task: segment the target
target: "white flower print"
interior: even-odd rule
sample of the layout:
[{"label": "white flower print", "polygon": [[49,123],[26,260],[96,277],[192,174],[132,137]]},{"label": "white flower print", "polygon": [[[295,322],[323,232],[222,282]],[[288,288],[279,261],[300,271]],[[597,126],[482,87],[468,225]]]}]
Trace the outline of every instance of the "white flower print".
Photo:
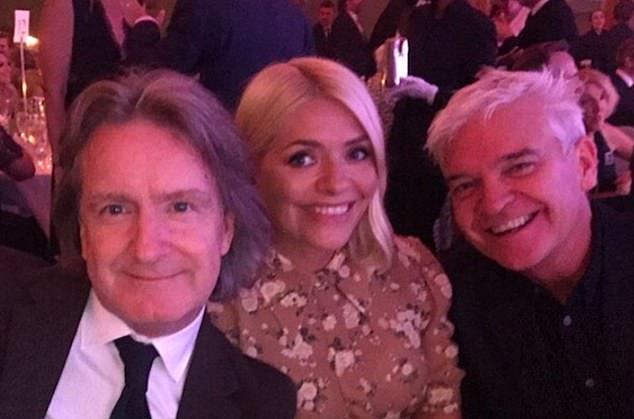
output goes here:
[{"label": "white flower print", "polygon": [[407,338],[411,347],[414,348],[419,348],[421,343],[420,334],[420,330],[422,323],[422,319],[420,314],[411,309],[398,312],[396,318],[390,321],[390,325],[391,329],[404,334]]},{"label": "white flower print", "polygon": [[448,299],[451,299],[452,295],[452,290],[450,282],[446,274],[441,272],[440,274],[436,275],[433,280],[435,284],[436,284],[440,287],[440,291],[443,296]]},{"label": "white flower print", "polygon": [[324,330],[326,331],[330,331],[334,330],[337,323],[337,319],[334,315],[330,314],[322,321],[322,325]]},{"label": "white flower print", "polygon": [[260,292],[264,299],[267,303],[271,301],[276,295],[280,293],[284,290],[286,286],[285,282],[278,280],[270,281],[266,282],[260,286]]},{"label": "white flower print", "polygon": [[345,303],[343,307],[343,312],[344,322],[347,329],[351,329],[357,327],[360,322],[360,316],[358,311],[355,306],[350,303]]},{"label": "white flower print", "polygon": [[307,300],[305,296],[303,296],[296,292],[292,292],[285,295],[279,303],[284,307],[296,307],[300,308],[305,306],[307,304]]},{"label": "white flower print", "polygon": [[354,354],[352,350],[336,350],[333,348],[329,348],[329,352],[328,359],[332,362],[334,361],[335,372],[338,377],[341,377],[346,369],[352,366],[355,362],[355,358]]},{"label": "white flower print", "polygon": [[311,381],[304,381],[301,385],[299,389],[297,395],[297,399],[298,407],[310,411],[314,410],[315,406],[314,402],[318,394],[318,387],[315,382]]},{"label": "white flower print", "polygon": [[239,293],[239,299],[242,307],[247,313],[251,313],[257,311],[258,307],[258,298],[257,291],[252,288],[250,289],[241,289]]},{"label": "white flower print", "polygon": [[297,334],[294,339],[292,348],[286,348],[281,351],[282,355],[294,359],[296,358],[300,360],[305,361],[313,355],[313,349],[311,345],[304,341],[302,336],[299,334]]}]

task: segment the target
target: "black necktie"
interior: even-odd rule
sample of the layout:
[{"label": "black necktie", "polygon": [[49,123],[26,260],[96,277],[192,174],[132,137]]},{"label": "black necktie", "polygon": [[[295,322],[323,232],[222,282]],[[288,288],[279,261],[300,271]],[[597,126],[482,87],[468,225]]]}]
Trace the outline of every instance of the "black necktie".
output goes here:
[{"label": "black necktie", "polygon": [[111,414],[110,419],[151,419],[145,393],[147,390],[149,373],[154,359],[158,354],[152,345],[148,345],[135,341],[129,336],[125,336],[114,341],[124,365],[125,383],[124,388]]}]

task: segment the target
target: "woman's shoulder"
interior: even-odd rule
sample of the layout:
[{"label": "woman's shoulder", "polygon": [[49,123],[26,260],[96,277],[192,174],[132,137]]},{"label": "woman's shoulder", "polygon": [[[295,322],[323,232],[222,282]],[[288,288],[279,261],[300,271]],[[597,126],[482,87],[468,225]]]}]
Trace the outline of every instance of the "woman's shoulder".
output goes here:
[{"label": "woman's shoulder", "polygon": [[439,294],[446,299],[450,299],[452,294],[450,282],[441,264],[431,251],[419,239],[412,237],[394,236],[394,243],[395,249],[391,272],[393,279],[398,281],[421,282],[425,284],[426,288],[431,289],[434,294]]}]

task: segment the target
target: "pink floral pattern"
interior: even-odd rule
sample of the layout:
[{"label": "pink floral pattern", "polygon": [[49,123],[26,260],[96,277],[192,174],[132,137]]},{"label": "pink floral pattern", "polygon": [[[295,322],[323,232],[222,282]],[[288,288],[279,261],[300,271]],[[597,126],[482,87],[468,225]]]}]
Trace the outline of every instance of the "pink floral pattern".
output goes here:
[{"label": "pink floral pattern", "polygon": [[215,322],[246,354],[272,364],[295,380],[298,391],[298,418],[413,418],[429,413],[455,413],[459,408],[459,386],[463,373],[456,367],[457,349],[450,339],[454,329],[446,317],[451,295],[450,284],[435,257],[415,239],[396,237],[393,267],[385,274],[370,272],[349,260],[345,251],[337,252],[325,268],[313,275],[294,270],[291,261],[272,251],[264,272],[252,289],[242,291],[239,297],[225,304],[210,304],[209,309]]}]

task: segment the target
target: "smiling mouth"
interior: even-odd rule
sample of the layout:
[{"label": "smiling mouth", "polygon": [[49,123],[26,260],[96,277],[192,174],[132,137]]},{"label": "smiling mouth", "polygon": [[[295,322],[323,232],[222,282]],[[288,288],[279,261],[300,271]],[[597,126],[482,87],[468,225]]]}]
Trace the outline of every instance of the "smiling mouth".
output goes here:
[{"label": "smiling mouth", "polygon": [[516,231],[522,228],[529,223],[535,218],[538,213],[538,211],[533,212],[533,213],[515,218],[503,224],[497,225],[490,227],[487,231],[495,235],[502,235],[511,233]]},{"label": "smiling mouth", "polygon": [[144,274],[132,273],[128,272],[127,275],[136,280],[145,281],[152,282],[150,281],[154,281],[167,280],[175,277],[179,274],[177,273],[163,275],[159,274]]},{"label": "smiling mouth", "polygon": [[325,205],[313,206],[312,211],[316,213],[321,215],[332,216],[338,216],[343,215],[349,212],[353,205],[349,203],[348,204],[334,205]]}]

